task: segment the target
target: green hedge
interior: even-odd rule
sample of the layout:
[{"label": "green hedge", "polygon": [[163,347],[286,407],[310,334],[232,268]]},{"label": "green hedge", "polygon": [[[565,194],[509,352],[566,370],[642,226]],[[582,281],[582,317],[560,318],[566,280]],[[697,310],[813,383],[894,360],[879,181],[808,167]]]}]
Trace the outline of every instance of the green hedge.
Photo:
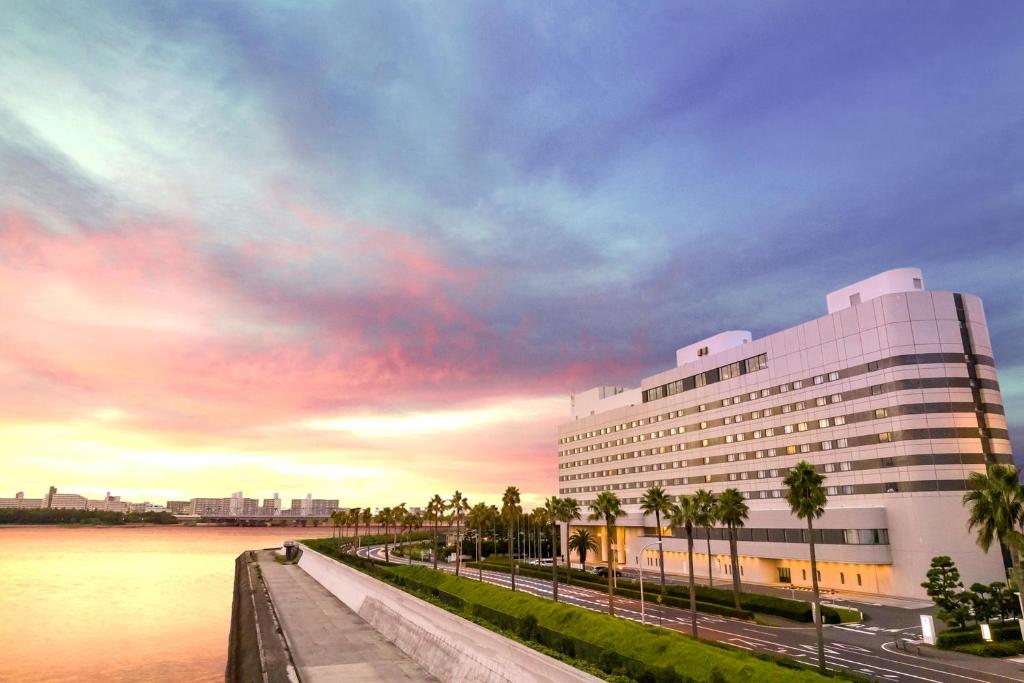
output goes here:
[{"label": "green hedge", "polygon": [[[941,649],[958,649],[963,645],[984,644],[981,635],[980,627],[976,627],[961,629],[948,629],[939,633],[936,639],[936,645]],[[1005,622],[991,622],[990,626],[993,640],[997,642],[1009,642],[1022,640],[1019,624],[1015,621],[1007,621]]]},{"label": "green hedge", "polygon": [[1011,641],[984,643],[977,643],[961,645],[951,648],[955,651],[970,654],[977,656],[992,657],[1007,657],[1024,654],[1024,641],[1016,640],[1018,641]]}]

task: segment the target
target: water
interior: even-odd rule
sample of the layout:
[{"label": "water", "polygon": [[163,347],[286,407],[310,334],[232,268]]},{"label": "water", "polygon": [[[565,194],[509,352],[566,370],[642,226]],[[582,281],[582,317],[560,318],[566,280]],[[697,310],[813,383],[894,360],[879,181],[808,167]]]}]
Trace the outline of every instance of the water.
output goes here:
[{"label": "water", "polygon": [[187,682],[224,681],[235,556],[247,549],[279,546],[286,539],[331,536],[331,528],[257,528],[171,527],[65,529],[50,527],[0,528],[0,681],[150,681]]}]

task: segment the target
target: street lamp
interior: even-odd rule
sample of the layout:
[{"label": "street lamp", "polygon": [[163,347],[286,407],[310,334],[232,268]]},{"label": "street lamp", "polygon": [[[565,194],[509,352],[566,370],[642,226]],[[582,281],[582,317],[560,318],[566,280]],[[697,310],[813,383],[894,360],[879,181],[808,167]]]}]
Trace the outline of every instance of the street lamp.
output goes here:
[{"label": "street lamp", "polygon": [[661,546],[663,541],[659,540],[648,544],[642,547],[639,553],[636,557],[637,564],[639,572],[640,584],[640,594],[641,608],[642,624],[646,624],[645,615],[644,590],[643,587],[643,569],[639,559],[647,549],[654,546]]}]

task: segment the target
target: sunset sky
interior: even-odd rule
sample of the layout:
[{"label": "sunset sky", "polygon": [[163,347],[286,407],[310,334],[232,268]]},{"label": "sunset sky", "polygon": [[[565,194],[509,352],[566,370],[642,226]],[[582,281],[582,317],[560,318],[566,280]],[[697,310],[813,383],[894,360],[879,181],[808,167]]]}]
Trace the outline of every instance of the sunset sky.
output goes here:
[{"label": "sunset sky", "polygon": [[972,292],[985,299],[1013,439],[1020,450],[1024,435],[1024,3],[730,2],[551,3],[439,2],[51,2],[7,0],[0,15],[0,496],[41,496],[48,485],[93,496],[108,490],[134,501],[228,494],[339,497],[344,505],[424,504],[430,495],[461,489],[475,503],[517,483],[530,503],[556,492],[556,425],[568,416],[568,393],[605,382],[635,385],[641,376],[673,366],[675,348],[724,329],[750,329],[758,336],[825,314],[824,293],[890,267],[921,266],[929,288]]}]

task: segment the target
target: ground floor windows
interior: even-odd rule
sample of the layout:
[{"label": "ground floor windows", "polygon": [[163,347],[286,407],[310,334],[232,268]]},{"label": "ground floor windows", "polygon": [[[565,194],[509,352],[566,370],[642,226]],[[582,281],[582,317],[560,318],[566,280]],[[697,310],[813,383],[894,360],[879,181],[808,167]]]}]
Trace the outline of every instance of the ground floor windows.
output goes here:
[{"label": "ground floor windows", "polygon": [[788,584],[792,583],[791,571],[789,567],[778,567],[779,582]]}]

